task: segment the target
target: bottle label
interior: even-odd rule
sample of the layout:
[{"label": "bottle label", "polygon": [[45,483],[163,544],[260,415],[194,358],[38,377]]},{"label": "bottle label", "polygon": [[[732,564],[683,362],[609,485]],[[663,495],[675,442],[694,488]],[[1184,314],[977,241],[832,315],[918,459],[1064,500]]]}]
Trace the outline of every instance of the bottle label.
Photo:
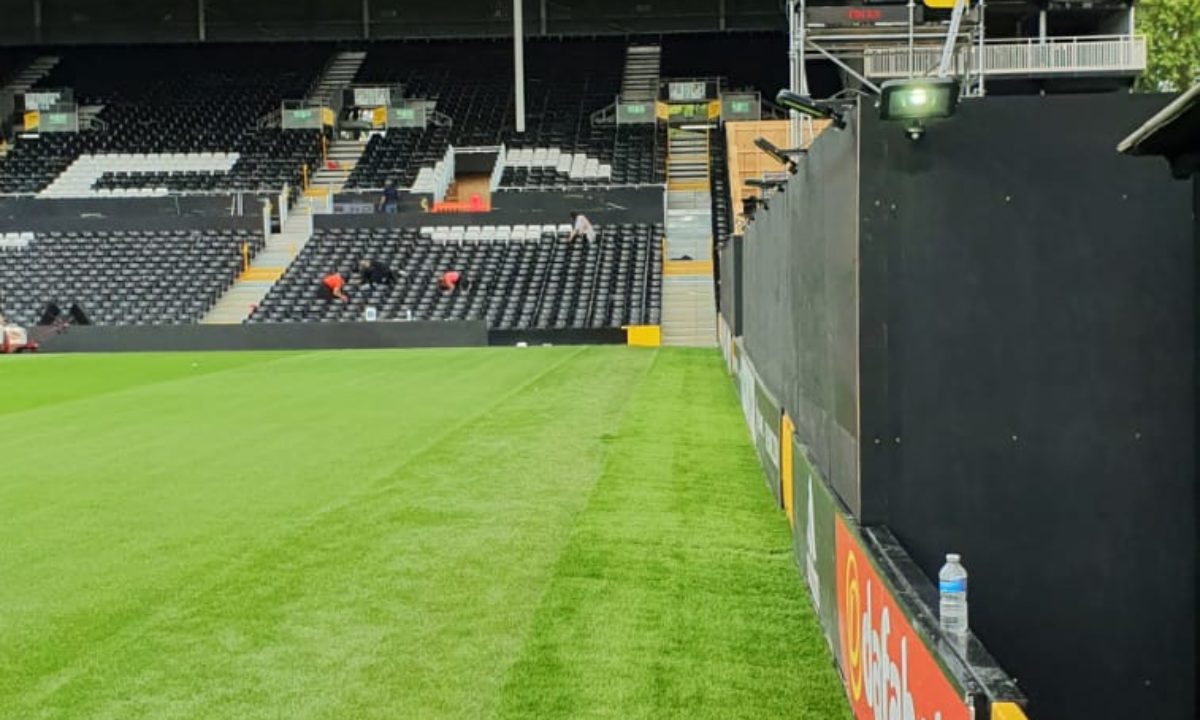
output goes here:
[{"label": "bottle label", "polygon": [[945,580],[939,581],[939,589],[942,594],[949,593],[961,593],[966,592],[966,579],[957,579],[955,580]]}]

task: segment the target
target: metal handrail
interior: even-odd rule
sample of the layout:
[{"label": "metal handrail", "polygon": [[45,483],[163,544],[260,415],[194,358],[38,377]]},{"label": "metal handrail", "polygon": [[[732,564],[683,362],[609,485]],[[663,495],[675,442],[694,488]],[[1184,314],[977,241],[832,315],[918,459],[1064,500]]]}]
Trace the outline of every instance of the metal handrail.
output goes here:
[{"label": "metal handrail", "polygon": [[[998,39],[985,40],[982,48],[975,44],[962,46],[954,54],[951,71],[959,75],[982,70],[984,76],[1090,72],[1138,72],[1146,68],[1146,38],[1142,35],[1092,36]],[[918,46],[912,51],[913,67],[909,67],[910,51],[906,47],[866,48],[864,54],[866,75],[876,77],[900,77],[927,75],[935,70],[941,49],[936,45]]]}]

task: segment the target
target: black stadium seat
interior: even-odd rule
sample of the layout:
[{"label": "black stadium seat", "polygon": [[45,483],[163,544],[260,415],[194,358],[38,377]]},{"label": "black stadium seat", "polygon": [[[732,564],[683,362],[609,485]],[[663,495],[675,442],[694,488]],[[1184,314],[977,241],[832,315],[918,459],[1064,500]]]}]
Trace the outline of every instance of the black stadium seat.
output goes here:
[{"label": "black stadium seat", "polygon": [[[661,317],[662,225],[625,224],[598,228],[597,241],[567,241],[564,228],[539,226],[402,229],[335,229],[319,231],[253,314],[251,322],[364,321],[367,307],[375,307],[379,320],[446,320],[483,319],[491,329],[565,328],[611,328],[631,324],[657,324]],[[348,304],[316,298],[321,276],[335,270],[351,278],[358,259],[376,259],[403,273],[398,284],[375,287],[351,285]],[[441,272],[453,269],[464,273],[472,287],[449,294],[443,293],[436,282]]]},{"label": "black stadium seat", "polygon": [[331,53],[329,46],[295,44],[282,53],[272,46],[156,46],[61,49],[61,60],[37,87],[74,89],[79,106],[102,106],[96,127],[77,133],[48,133],[39,138],[19,140],[5,158],[0,158],[0,193],[39,193],[82,154],[238,153],[239,158],[228,173],[210,174],[173,173],[166,178],[152,174],[102,177],[95,189],[163,188],[174,191],[278,190],[285,183],[300,185],[304,163],[314,167],[320,159],[320,130],[288,132],[259,126],[264,117],[280,108],[283,100],[304,97]]},{"label": "black stadium seat", "polygon": [[27,246],[0,250],[0,311],[17,324],[32,325],[38,319],[42,306],[52,302],[64,308],[77,303],[95,325],[156,324],[185,324],[198,322],[236,278],[241,264],[241,246],[248,243],[252,256],[263,246],[262,237],[247,230],[214,230],[54,232],[37,235]]}]

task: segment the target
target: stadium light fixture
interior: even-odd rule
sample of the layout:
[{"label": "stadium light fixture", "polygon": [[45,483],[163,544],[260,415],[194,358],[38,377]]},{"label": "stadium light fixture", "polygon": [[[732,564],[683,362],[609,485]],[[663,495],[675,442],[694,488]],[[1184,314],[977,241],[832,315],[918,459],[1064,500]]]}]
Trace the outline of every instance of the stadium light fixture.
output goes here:
[{"label": "stadium light fixture", "polygon": [[782,180],[778,180],[756,179],[752,178],[746,180],[744,184],[749,187],[752,187],[764,191],[775,191],[784,192],[786,189],[786,181]]},{"label": "stadium light fixture", "polygon": [[956,79],[939,77],[892,80],[883,83],[880,104],[880,117],[884,120],[905,122],[906,131],[911,139],[916,140],[924,135],[925,121],[952,117],[956,112],[959,93],[959,83]]},{"label": "stadium light fixture", "polygon": [[763,137],[759,137],[753,141],[755,146],[763,152],[785,166],[787,170],[791,175],[797,173],[797,162],[789,155],[796,154],[801,154],[805,151],[799,150],[784,150],[779,148]]},{"label": "stadium light fixture", "polygon": [[807,96],[785,89],[779,91],[776,96],[776,104],[786,109],[791,110],[815,119],[829,120],[837,130],[844,129],[846,125],[842,112],[829,102],[819,101]]}]

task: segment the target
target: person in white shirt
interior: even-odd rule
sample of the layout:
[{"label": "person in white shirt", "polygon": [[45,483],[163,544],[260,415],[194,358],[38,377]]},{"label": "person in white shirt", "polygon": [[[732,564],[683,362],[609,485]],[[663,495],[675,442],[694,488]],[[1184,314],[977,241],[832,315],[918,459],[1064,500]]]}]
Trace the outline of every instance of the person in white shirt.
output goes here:
[{"label": "person in white shirt", "polygon": [[575,212],[571,212],[573,227],[567,241],[573,240],[578,237],[584,237],[589,241],[594,241],[596,238],[596,232],[594,227],[588,218],[581,213]]}]

